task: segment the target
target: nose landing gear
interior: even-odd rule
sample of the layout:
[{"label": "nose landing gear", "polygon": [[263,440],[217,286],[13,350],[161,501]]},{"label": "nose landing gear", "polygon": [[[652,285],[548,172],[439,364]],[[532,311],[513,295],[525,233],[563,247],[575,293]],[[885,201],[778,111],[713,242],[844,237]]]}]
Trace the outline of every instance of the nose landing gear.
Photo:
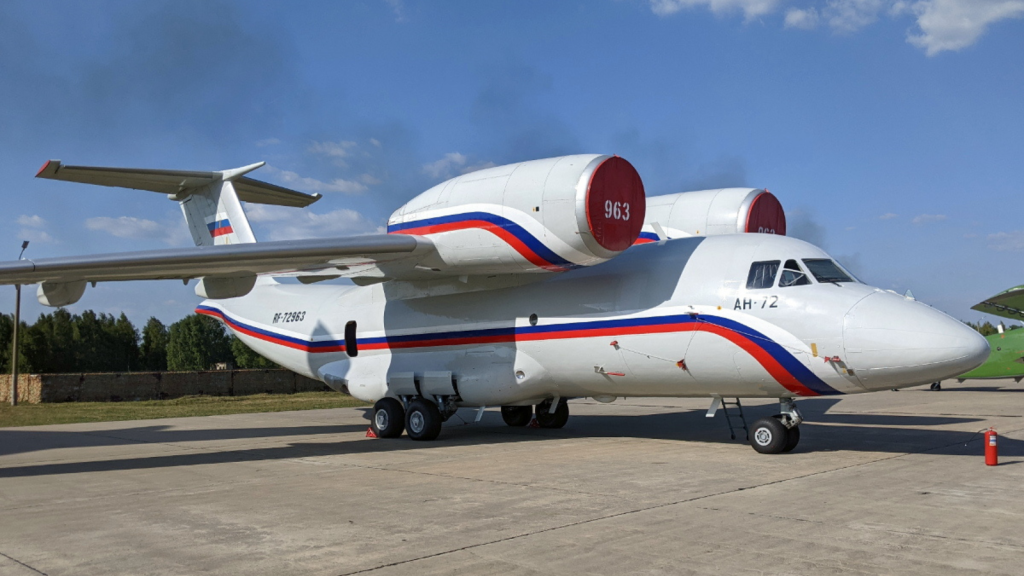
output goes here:
[{"label": "nose landing gear", "polygon": [[793,400],[789,398],[782,398],[780,402],[781,414],[756,421],[751,428],[750,441],[752,446],[757,452],[765,454],[774,454],[791,452],[799,442],[800,436],[799,425],[803,419]]}]

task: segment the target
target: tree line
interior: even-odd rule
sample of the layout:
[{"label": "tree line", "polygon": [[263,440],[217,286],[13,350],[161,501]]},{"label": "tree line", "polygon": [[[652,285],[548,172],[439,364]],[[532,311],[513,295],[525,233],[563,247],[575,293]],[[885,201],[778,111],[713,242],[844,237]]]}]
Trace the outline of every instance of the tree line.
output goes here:
[{"label": "tree line", "polygon": [[[979,321],[974,323],[967,321],[964,323],[977,331],[984,336],[989,336],[998,332],[997,326],[988,321],[983,322]],[[1014,325],[1006,326],[1004,324],[1004,329],[1008,331],[1021,328],[1021,326]]]},{"label": "tree line", "polygon": [[[32,326],[22,321],[19,333],[19,370],[24,373],[175,371],[208,370],[220,363],[232,363],[236,368],[251,369],[277,368],[278,366],[253,351],[240,340],[228,334],[220,322],[210,317],[194,314],[167,326],[154,317],[150,318],[140,332],[123,313],[119,317],[87,310],[78,315],[61,308],[51,313],[41,315]],[[13,315],[0,314],[0,370],[10,373],[11,369]]]}]

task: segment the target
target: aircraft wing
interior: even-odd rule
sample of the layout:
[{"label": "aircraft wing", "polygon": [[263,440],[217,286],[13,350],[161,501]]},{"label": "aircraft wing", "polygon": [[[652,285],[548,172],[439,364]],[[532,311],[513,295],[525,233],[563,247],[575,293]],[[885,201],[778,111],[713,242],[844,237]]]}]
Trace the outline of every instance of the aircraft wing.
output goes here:
[{"label": "aircraft wing", "polygon": [[993,296],[972,307],[971,309],[1007,318],[1018,320],[1024,320],[1024,284],[1007,290]]},{"label": "aircraft wing", "polygon": [[281,273],[287,275],[306,270],[343,276],[365,275],[386,277],[378,268],[399,264],[400,269],[413,269],[420,260],[435,253],[430,241],[415,235],[379,234],[350,237],[195,247],[173,249],[0,262],[0,284],[60,283],[163,279],[190,279],[204,277],[225,277]]}]

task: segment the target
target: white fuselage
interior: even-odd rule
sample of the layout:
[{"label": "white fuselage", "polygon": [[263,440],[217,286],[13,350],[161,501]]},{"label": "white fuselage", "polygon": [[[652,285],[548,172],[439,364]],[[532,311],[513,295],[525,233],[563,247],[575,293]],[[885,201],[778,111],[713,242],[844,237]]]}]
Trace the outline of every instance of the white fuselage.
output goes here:
[{"label": "white fuselage", "polygon": [[[795,239],[762,233],[686,238],[637,246],[604,264],[555,274],[528,274],[500,277],[468,277],[419,282],[389,282],[368,286],[306,285],[260,282],[247,297],[203,302],[197,311],[222,318],[235,334],[259,353],[289,369],[323,381],[368,402],[396,394],[406,380],[422,382],[451,377],[461,406],[528,405],[548,398],[666,396],[792,397],[865,392],[928,383],[960,374],[982,363],[988,351],[986,341],[965,325],[922,303],[856,282],[820,283],[783,287],[747,289],[748,273],[753,262],[829,257],[820,249]],[[357,356],[346,352],[346,325],[351,323],[349,349],[357,345]]]}]

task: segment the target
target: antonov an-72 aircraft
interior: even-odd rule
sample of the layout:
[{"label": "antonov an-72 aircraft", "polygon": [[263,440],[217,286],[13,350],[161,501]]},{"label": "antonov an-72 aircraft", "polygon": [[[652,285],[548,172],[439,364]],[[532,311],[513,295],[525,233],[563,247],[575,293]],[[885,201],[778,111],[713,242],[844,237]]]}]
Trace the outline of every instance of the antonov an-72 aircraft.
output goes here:
[{"label": "antonov an-72 aircraft", "polygon": [[[303,207],[318,198],[245,177],[262,164],[221,172],[192,172],[67,166],[50,160],[38,177],[161,192],[180,204],[197,247],[0,263],[0,284],[38,284],[38,300],[45,305],[64,306],[80,300],[88,282],[148,279],[200,279],[195,291],[205,299],[196,311],[220,319],[238,338],[269,359],[375,405],[371,425],[378,436],[431,440],[458,407],[498,406],[507,425],[562,428],[570,414],[566,399],[588,396],[607,403],[623,396],[707,397],[711,416],[725,398],[779,398],[780,415],[755,421],[748,434],[753,447],[761,453],[783,453],[797,446],[801,417],[795,398],[858,393],[924,384],[959,375],[981,364],[989,353],[986,341],[972,329],[925,304],[861,283],[818,247],[785,236],[785,217],[777,198],[762,189],[722,189],[646,198],[641,178],[630,164],[618,156],[574,155],[489,168],[453,178],[420,194],[389,217],[387,234],[326,239],[256,243],[240,201]],[[339,277],[351,278],[355,285],[316,284]],[[281,276],[296,276],[300,283],[278,282]]]}]

